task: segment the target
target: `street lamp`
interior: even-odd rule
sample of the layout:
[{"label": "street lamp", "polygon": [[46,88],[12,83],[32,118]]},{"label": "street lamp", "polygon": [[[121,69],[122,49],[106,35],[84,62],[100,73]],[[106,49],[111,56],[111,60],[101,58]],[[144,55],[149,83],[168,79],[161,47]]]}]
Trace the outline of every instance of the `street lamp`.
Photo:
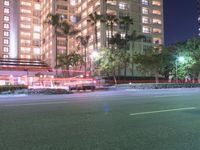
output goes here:
[{"label": "street lamp", "polygon": [[93,51],[90,56],[91,63],[90,61],[91,66],[90,69],[91,67],[91,72],[93,72],[93,68],[95,67],[95,61],[99,60],[100,56],[99,52],[97,51]]},{"label": "street lamp", "polygon": [[178,62],[182,63],[186,60],[185,59],[183,56],[179,56],[176,60],[175,62],[176,68],[176,82],[178,82],[178,76],[177,72],[178,68]]}]

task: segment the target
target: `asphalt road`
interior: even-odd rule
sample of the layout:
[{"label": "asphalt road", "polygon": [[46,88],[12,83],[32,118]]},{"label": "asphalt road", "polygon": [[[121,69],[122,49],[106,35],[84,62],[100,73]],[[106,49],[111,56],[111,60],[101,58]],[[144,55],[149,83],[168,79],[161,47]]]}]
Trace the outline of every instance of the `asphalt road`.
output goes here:
[{"label": "asphalt road", "polygon": [[168,150],[199,150],[200,144],[200,89],[197,88],[193,89],[173,89],[151,90],[137,90],[129,89],[110,91],[103,91],[71,94],[67,95],[33,96],[20,95],[16,96],[0,96],[0,149],[5,150],[80,150]]}]

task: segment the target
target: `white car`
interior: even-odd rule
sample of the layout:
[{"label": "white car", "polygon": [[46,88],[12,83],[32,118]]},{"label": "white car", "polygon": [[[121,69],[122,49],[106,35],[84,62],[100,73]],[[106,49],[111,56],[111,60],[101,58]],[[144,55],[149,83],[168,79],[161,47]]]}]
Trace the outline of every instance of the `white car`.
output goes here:
[{"label": "white car", "polygon": [[70,80],[69,89],[70,90],[90,90],[94,91],[96,87],[96,80],[93,78],[83,78],[79,77],[81,78],[74,78]]}]

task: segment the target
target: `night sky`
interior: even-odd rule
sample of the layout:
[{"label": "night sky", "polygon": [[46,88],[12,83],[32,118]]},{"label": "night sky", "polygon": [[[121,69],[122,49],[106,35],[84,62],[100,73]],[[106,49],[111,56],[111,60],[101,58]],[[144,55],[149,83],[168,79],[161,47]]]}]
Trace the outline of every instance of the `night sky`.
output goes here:
[{"label": "night sky", "polygon": [[165,45],[168,45],[175,42],[184,40],[192,36],[193,35],[197,35],[198,31],[197,26],[197,10],[196,1],[198,0],[164,0],[164,11],[165,17],[164,15],[165,23]]}]

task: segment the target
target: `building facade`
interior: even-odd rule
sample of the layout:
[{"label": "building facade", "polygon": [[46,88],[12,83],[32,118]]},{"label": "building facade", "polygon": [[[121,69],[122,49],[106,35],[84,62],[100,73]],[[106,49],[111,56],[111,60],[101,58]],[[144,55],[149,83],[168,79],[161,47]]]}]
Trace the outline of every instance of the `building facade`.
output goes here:
[{"label": "building facade", "polygon": [[[77,23],[77,27],[81,32],[82,36],[90,35],[90,41],[88,46],[88,50],[87,54],[89,55],[95,50],[101,47],[105,47],[109,37],[111,38],[111,34],[120,33],[121,37],[125,37],[127,31],[125,31],[123,27],[116,23],[114,23],[113,29],[113,33],[109,33],[109,27],[99,21],[97,23],[97,37],[98,43],[95,47],[95,35],[94,26],[92,26],[90,22],[87,21],[88,15],[94,12],[101,15],[107,14],[116,16],[119,20],[125,16],[130,16],[133,20],[133,25],[129,25],[128,34],[130,34],[134,31],[139,35],[145,35],[147,39],[140,40],[134,42],[134,47],[129,50],[129,54],[133,54],[137,52],[143,53],[148,50],[151,46],[160,45],[164,45],[164,31],[163,8],[163,0],[78,0],[76,4],[77,8],[76,14],[79,19]],[[137,75],[137,71],[134,70],[134,75]],[[133,74],[129,73],[129,76]]]},{"label": "building facade", "polygon": [[1,0],[0,3],[1,8],[0,11],[0,50],[0,57],[3,58],[17,58],[18,54],[18,24],[19,26],[18,19],[19,11],[18,6],[19,4],[17,0]]},{"label": "building facade", "polygon": [[[60,14],[66,20],[75,26],[80,31],[79,35],[83,36],[90,35],[90,38],[87,50],[87,61],[89,61],[89,56],[93,51],[106,46],[107,39],[111,34],[107,26],[99,21],[97,23],[97,44],[96,44],[94,27],[88,21],[88,15],[94,12],[101,15],[108,14],[116,15],[119,19],[124,16],[129,16],[133,19],[133,23],[128,30],[129,34],[135,31],[139,35],[144,35],[148,38],[144,40],[139,40],[134,43],[134,47],[129,50],[130,54],[134,54],[136,52],[144,52],[148,50],[150,46],[164,44],[163,0],[1,0],[0,3],[1,8],[0,13],[0,36],[0,57],[3,58],[37,59],[41,59],[47,63],[52,67],[56,67],[56,54],[61,53],[73,51],[77,49],[77,43],[74,37],[67,38],[63,35],[55,35],[54,27],[45,23],[46,18],[49,13],[54,14]],[[123,38],[125,35],[125,30],[118,25],[114,24],[113,34],[120,33]]]}]

